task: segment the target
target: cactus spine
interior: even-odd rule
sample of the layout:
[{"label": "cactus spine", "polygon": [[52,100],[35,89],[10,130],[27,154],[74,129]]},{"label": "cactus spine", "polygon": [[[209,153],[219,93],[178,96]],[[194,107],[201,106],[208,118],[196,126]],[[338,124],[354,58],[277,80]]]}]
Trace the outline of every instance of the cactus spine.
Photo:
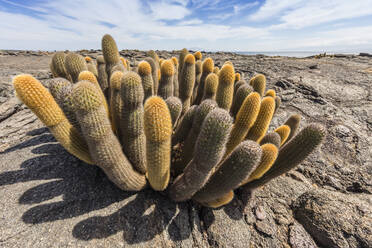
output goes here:
[{"label": "cactus spine", "polygon": [[56,139],[67,151],[87,163],[93,164],[92,160],[89,153],[87,145],[76,129],[70,124],[63,112],[47,89],[36,79],[29,75],[18,75],[13,80],[13,84],[18,97],[26,106],[32,110],[41,121],[45,124]]},{"label": "cactus spine", "polygon": [[83,57],[80,55],[73,53],[68,53],[65,59],[65,67],[71,78],[73,83],[75,83],[78,81],[78,77],[80,73],[80,72],[88,70],[84,57]]},{"label": "cactus spine", "polygon": [[173,85],[174,69],[174,65],[172,61],[171,60],[167,60],[162,63],[161,68],[161,78],[159,83],[158,94],[160,96],[164,99],[166,99],[173,96]]},{"label": "cactus spine", "polygon": [[202,59],[202,55],[200,51],[198,51],[194,53],[194,58],[195,56],[196,61],[198,61]]},{"label": "cactus spine", "polygon": [[144,116],[143,101],[144,95],[140,76],[134,72],[129,71],[124,73],[121,79],[121,95],[122,109],[120,121],[120,140],[125,154],[136,170],[144,174],[146,173],[146,142],[145,140],[143,114]]},{"label": "cactus spine", "polygon": [[214,73],[218,75],[220,70],[219,67],[215,66],[217,67],[214,67],[213,72]]},{"label": "cactus spine", "polygon": [[192,159],[196,141],[198,137],[204,120],[208,114],[210,112],[217,107],[217,105],[215,101],[211,100],[207,100],[203,102],[202,103],[202,104],[198,106],[193,119],[192,127],[189,133],[188,134],[184,144],[183,152],[181,156],[181,160],[178,162],[174,164],[174,170],[177,174],[181,173],[186,166],[189,162]]},{"label": "cactus spine", "polygon": [[178,61],[176,57],[172,57],[171,59],[173,63],[175,68],[174,67],[175,71],[173,79],[173,96],[178,97],[179,97],[179,86],[178,77],[178,73],[179,67],[178,69],[179,64],[178,66]]},{"label": "cactus spine", "polygon": [[274,98],[276,97],[276,93],[273,89],[269,89],[266,93],[265,96],[270,96]]},{"label": "cactus spine", "polygon": [[119,142],[115,135],[113,134],[109,120],[101,98],[96,87],[89,82],[85,81],[81,81],[73,88],[73,98],[78,120],[82,128],[83,133],[89,147],[94,162],[101,167],[110,180],[123,190],[132,191],[138,191],[142,189],[146,186],[146,177],[135,171],[125,155],[123,153]]},{"label": "cactus spine", "polygon": [[275,99],[275,109],[274,113],[276,113],[280,106],[281,102],[281,100],[279,96],[276,96]]},{"label": "cactus spine", "polygon": [[225,157],[229,155],[241,141],[243,141],[249,130],[255,122],[257,117],[260,110],[260,105],[261,101],[259,93],[254,92],[247,96],[242,104],[240,109],[238,113],[234,124],[230,134],[229,139],[226,146],[226,152]]},{"label": "cactus spine", "polygon": [[174,135],[172,137],[172,144],[175,145],[182,142],[186,139],[189,132],[191,130],[194,117],[197,107],[198,106],[194,105],[190,107],[190,108],[185,114],[182,118],[178,125]]},{"label": "cactus spine", "polygon": [[267,134],[261,139],[260,144],[261,146],[269,143],[274,145],[278,148],[280,148],[281,144],[281,139],[280,135],[276,132],[271,132]]},{"label": "cactus spine", "polygon": [[301,116],[297,114],[293,114],[288,118],[284,124],[284,125],[288,125],[290,129],[290,131],[289,135],[287,139],[284,143],[284,144],[293,138],[297,131],[300,125],[301,117]]},{"label": "cactus spine", "polygon": [[92,72],[88,71],[83,71],[79,74],[78,81],[80,81],[85,80],[90,82],[96,86],[99,93],[102,98],[102,101],[109,116],[109,110],[107,102],[105,97],[101,89],[96,77],[95,76]]},{"label": "cactus spine", "polygon": [[153,94],[156,95],[158,90],[159,80],[159,76],[160,74],[158,70],[158,67],[155,62],[151,57],[147,57],[147,58],[143,59],[150,64],[151,68],[153,83]]},{"label": "cactus spine", "polygon": [[180,116],[182,109],[182,103],[179,98],[175,97],[170,97],[165,100],[165,101],[167,105],[171,115],[172,123],[172,125],[174,128],[177,121]]},{"label": "cactus spine", "polygon": [[242,84],[238,89],[233,99],[233,103],[231,109],[231,113],[234,118],[237,114],[243,102],[250,93],[253,92],[253,88],[247,84]]},{"label": "cactus spine", "polygon": [[145,102],[144,125],[145,123],[146,147],[147,169],[147,177],[151,186],[154,190],[161,191],[165,189],[169,183],[170,173],[171,145],[172,123],[171,116],[165,101],[161,98],[156,96],[152,96]]},{"label": "cactus spine", "polygon": [[210,112],[205,119],[195,146],[193,159],[187,166],[184,171],[174,182],[170,188],[169,193],[171,198],[175,201],[184,201],[190,199],[199,189],[203,187],[209,178],[213,169],[221,159],[225,151],[225,147],[232,124],[232,119],[228,113],[228,112],[222,109],[215,109]]},{"label": "cactus spine", "polygon": [[274,132],[278,133],[280,135],[281,139],[280,147],[281,146],[285,143],[285,142],[289,136],[291,131],[290,127],[287,125],[283,125],[279,127],[274,130]]},{"label": "cactus spine", "polygon": [[122,99],[120,92],[121,85],[122,81],[121,81],[124,74],[120,71],[116,71],[111,75],[110,84],[110,111],[111,121],[112,127],[115,133],[119,138],[120,136],[120,120],[123,106]]},{"label": "cactus spine", "polygon": [[97,57],[97,65],[98,77],[98,81],[103,92],[107,100],[109,99],[109,87],[107,75],[106,71],[106,67],[104,59],[105,58],[101,55]]},{"label": "cactus spine", "polygon": [[182,68],[183,68],[185,58],[188,54],[188,50],[185,48],[184,48],[180,51],[179,60],[179,81],[181,81]]},{"label": "cactus spine", "polygon": [[258,92],[261,96],[263,96],[266,88],[266,79],[264,75],[260,74],[259,74],[255,76],[250,80],[250,85],[253,87],[254,91]]},{"label": "cactus spine", "polygon": [[107,77],[110,78],[111,76],[113,67],[119,64],[120,62],[120,58],[117,46],[115,41],[111,35],[107,34],[103,36],[102,41],[102,50],[105,62]]},{"label": "cactus spine", "polygon": [[204,90],[202,100],[203,101],[207,99],[215,100],[218,86],[218,76],[214,73],[210,73],[207,77],[205,81]]},{"label": "cactus spine", "polygon": [[278,156],[273,166],[260,178],[249,183],[244,186],[249,189],[253,189],[263,185],[275,178],[287,172],[299,164],[319,146],[325,137],[326,133],[325,129],[322,125],[313,123],[306,127],[294,137],[289,141],[281,148]]},{"label": "cactus spine", "polygon": [[278,149],[275,145],[271,144],[265,144],[261,146],[262,151],[262,155],[261,160],[259,164],[249,177],[243,184],[261,178],[271,167],[274,163],[277,158],[278,154]]},{"label": "cactus spine", "polygon": [[264,97],[262,101],[259,113],[256,120],[254,124],[249,131],[246,138],[257,142],[259,143],[266,133],[274,113],[275,105],[274,99],[271,97]]},{"label": "cactus spine", "polygon": [[188,54],[185,58],[183,62],[182,70],[180,79],[179,84],[180,89],[179,93],[181,101],[182,101],[183,107],[182,113],[185,113],[189,108],[191,103],[190,103],[193,90],[195,82],[195,58],[192,54]]},{"label": "cactus spine", "polygon": [[152,75],[151,66],[147,61],[143,61],[139,63],[138,68],[138,74],[140,75],[144,92],[144,101],[148,98],[154,95],[153,84],[153,80]]},{"label": "cactus spine", "polygon": [[205,86],[205,81],[208,75],[213,72],[214,65],[214,61],[210,58],[206,58],[203,62],[202,67],[202,74],[200,77],[200,81],[197,91],[196,97],[194,101],[194,104],[199,105],[202,99]]},{"label": "cactus spine", "polygon": [[208,202],[221,197],[231,191],[239,187],[239,186],[243,180],[248,177],[251,172],[256,168],[260,161],[262,152],[260,146],[256,142],[250,141],[245,141],[240,144],[222,164],[217,170],[211,177],[207,184],[199,191],[194,195],[193,199],[199,202]]},{"label": "cactus spine", "polygon": [[53,55],[52,60],[50,65],[51,67],[51,71],[54,72],[54,77],[60,77],[70,80],[72,79],[70,77],[66,70],[65,65],[65,60],[66,56],[64,52],[58,52]]},{"label": "cactus spine", "polygon": [[240,73],[236,72],[238,73],[235,73],[235,80],[234,81],[235,83],[241,80],[241,76]]},{"label": "cactus spine", "polygon": [[234,88],[234,84],[235,74],[233,65],[225,64],[219,73],[219,83],[216,95],[216,101],[219,107],[229,111],[232,104]]},{"label": "cactus spine", "polygon": [[72,103],[71,93],[72,91],[72,86],[71,82],[66,79],[62,78],[54,78],[49,84],[49,90],[55,100],[60,107],[63,111],[66,117],[72,126],[74,126],[80,133],[81,129],[80,126],[76,118]]}]

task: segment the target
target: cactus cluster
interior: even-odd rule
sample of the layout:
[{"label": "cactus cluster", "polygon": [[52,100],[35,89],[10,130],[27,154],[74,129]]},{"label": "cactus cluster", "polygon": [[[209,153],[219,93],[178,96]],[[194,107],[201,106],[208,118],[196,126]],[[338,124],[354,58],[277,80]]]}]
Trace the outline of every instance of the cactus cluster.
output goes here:
[{"label": "cactus cluster", "polygon": [[228,204],[234,197],[234,191],[240,187],[252,190],[287,172],[300,163],[320,145],[325,135],[325,128],[319,124],[310,124],[298,132],[301,116],[293,115],[282,125],[268,133],[271,121],[280,104],[280,99],[273,89],[266,90],[266,77],[260,73],[247,82],[230,61],[226,61],[221,68],[215,66],[213,59],[209,57],[203,59],[202,52],[191,53],[186,49],[181,50],[179,58],[159,58],[155,51],[148,51],[146,59],[131,67],[129,61],[121,57],[114,39],[106,34],[101,41],[103,54],[94,59],[73,53],[55,53],[50,64],[53,76],[47,89],[36,79],[29,75],[20,75],[14,78],[13,83],[18,96],[39,118],[67,151],[87,163],[99,166],[113,183],[123,190],[136,191],[149,187],[157,191],[165,191],[171,199],[177,202],[191,199],[205,206],[214,208]]}]

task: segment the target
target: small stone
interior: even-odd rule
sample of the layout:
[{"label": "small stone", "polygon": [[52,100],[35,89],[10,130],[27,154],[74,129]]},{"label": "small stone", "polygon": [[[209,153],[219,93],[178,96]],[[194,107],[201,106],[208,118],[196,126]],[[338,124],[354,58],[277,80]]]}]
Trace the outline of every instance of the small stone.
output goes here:
[{"label": "small stone", "polygon": [[255,215],[258,220],[264,220],[266,217],[266,213],[263,207],[264,206],[259,205],[261,206],[256,207],[255,210]]}]

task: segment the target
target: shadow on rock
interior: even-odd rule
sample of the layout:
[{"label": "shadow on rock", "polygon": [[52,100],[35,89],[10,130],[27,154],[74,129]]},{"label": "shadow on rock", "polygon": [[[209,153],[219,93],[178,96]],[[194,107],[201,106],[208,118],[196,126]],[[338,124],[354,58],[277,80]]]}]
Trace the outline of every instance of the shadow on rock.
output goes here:
[{"label": "shadow on rock", "polygon": [[[84,240],[105,238],[123,230],[123,238],[128,243],[138,243],[148,241],[167,229],[170,239],[176,241],[186,239],[190,237],[193,227],[190,223],[189,213],[190,203],[175,204],[166,197],[149,189],[136,193],[122,191],[109,181],[101,169],[96,166],[87,164],[67,153],[63,147],[57,143],[51,135],[35,132],[36,136],[17,146],[10,148],[7,152],[13,151],[23,148],[35,146],[30,152],[39,155],[22,162],[20,170],[4,172],[0,174],[0,186],[32,181],[53,180],[38,185],[24,192],[19,199],[19,204],[39,204],[32,207],[23,214],[22,219],[25,223],[37,224],[72,218],[94,211],[103,209],[115,203],[125,205],[111,215],[91,217],[78,223],[73,229],[73,237]],[[102,210],[100,214],[104,214],[106,210]]]}]

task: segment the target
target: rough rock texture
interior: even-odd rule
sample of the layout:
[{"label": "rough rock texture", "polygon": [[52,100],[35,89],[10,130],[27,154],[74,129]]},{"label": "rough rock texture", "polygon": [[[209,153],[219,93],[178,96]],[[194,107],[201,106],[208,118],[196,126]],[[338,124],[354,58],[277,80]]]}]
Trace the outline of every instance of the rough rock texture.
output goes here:
[{"label": "rough rock texture", "polygon": [[294,204],[294,209],[295,217],[319,243],[326,247],[372,247],[372,200],[370,195],[362,194],[347,194],[326,190],[313,190],[305,193],[298,198]]},{"label": "rough rock texture", "polygon": [[[86,164],[71,156],[62,148],[29,110],[16,99],[10,83],[12,77],[21,73],[30,73],[44,82],[51,76],[48,70],[51,53],[23,51],[0,51],[0,247],[211,247],[371,247],[372,224],[372,147],[372,58],[367,56],[343,56],[297,59],[293,58],[237,55],[232,53],[203,53],[203,57],[211,56],[220,67],[226,59],[232,61],[245,80],[257,73],[262,73],[268,78],[268,87],[276,90],[282,99],[282,104],[275,116],[270,130],[282,124],[291,113],[298,113],[303,116],[302,125],[315,121],[325,124],[329,133],[323,147],[300,165],[297,169],[273,181],[252,194],[239,190],[234,200],[224,208],[213,210],[204,208],[192,202],[177,204],[170,201],[165,195],[149,189],[136,194],[121,191],[114,186],[97,167]],[[121,54],[135,64],[146,56],[144,52],[123,50]],[[94,58],[102,52],[94,50],[80,52]],[[161,51],[160,57],[170,57],[176,53]]]}]

